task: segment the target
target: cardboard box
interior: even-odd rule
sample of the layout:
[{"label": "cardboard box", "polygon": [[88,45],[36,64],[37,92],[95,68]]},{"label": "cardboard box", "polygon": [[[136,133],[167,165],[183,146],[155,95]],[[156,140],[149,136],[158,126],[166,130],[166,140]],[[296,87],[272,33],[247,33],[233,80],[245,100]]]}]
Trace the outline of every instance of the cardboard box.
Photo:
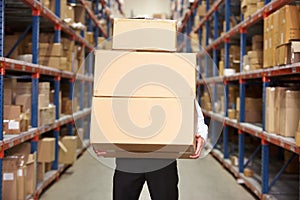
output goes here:
[{"label": "cardboard box", "polygon": [[[3,55],[5,58],[12,49],[15,44],[21,35],[21,33],[16,33],[18,34],[10,35],[6,35],[5,33],[4,40],[4,50]],[[19,45],[18,45],[12,53],[9,58],[16,59],[17,59],[17,56],[21,53],[19,52],[22,47],[22,44],[21,44]]]},{"label": "cardboard box", "polygon": [[[59,91],[59,116],[61,116],[62,110],[62,93],[63,92]],[[50,93],[50,103],[53,104],[54,104],[54,90],[51,90]]]},{"label": "cardboard box", "polygon": [[[67,0],[60,0],[60,18],[64,20],[65,22],[69,24],[73,22],[74,18],[74,10],[70,8],[72,7],[67,5]],[[50,0],[50,3],[45,4],[47,5],[47,4],[49,5],[49,9],[54,13],[55,13],[56,1],[57,0]]]},{"label": "cardboard box", "polygon": [[298,62],[300,62],[300,41],[291,41],[291,42],[277,46],[276,51],[275,60],[276,58],[276,65],[283,65],[290,64]]},{"label": "cardboard box", "polygon": [[31,111],[31,94],[23,94],[19,95],[16,95],[15,102],[16,105],[21,105],[22,109],[21,111],[24,113],[29,113],[30,115]]},{"label": "cardboard box", "polygon": [[299,39],[300,39],[300,20],[299,9],[294,5],[286,5],[279,10],[279,24],[278,24],[280,28],[279,30],[280,44],[288,43],[290,40]]},{"label": "cardboard box", "polygon": [[262,100],[261,98],[257,98],[245,97],[245,111],[257,111],[261,112],[262,110]]},{"label": "cardboard box", "polygon": [[48,105],[50,106],[44,107],[40,107],[38,112],[39,112],[38,120],[39,124],[39,126],[41,126],[51,124],[55,122],[56,116],[56,106],[52,104]]},{"label": "cardboard box", "polygon": [[20,126],[20,120],[3,120],[3,134],[19,134],[21,133]]},{"label": "cardboard box", "polygon": [[267,87],[266,90],[266,96],[265,113],[265,129],[267,132],[274,133],[275,131],[275,118],[276,114],[275,103],[275,88],[273,87]]},{"label": "cardboard box", "polygon": [[39,139],[38,146],[38,162],[50,162],[54,161],[55,157],[55,138],[44,138],[40,140]]},{"label": "cardboard box", "polygon": [[85,12],[86,12],[84,7],[82,5],[78,5],[74,7],[75,14],[74,18],[75,17],[74,19],[76,23],[80,23],[85,24]]},{"label": "cardboard box", "polygon": [[4,99],[3,97],[4,101],[4,104],[8,104],[6,105],[12,104],[12,90],[7,88],[4,88]]},{"label": "cardboard box", "polygon": [[23,156],[25,161],[27,161],[28,160],[31,149],[31,145],[30,142],[26,142],[22,143],[7,150],[8,155],[11,156]]},{"label": "cardboard box", "polygon": [[[63,148],[60,148],[59,151],[59,163],[66,164],[73,164],[76,160],[77,154],[76,149],[77,151],[77,144],[78,140],[77,136],[64,136],[61,140],[60,147],[63,146]],[[66,151],[64,151],[64,149],[65,147]]]},{"label": "cardboard box", "polygon": [[295,91],[287,90],[283,93],[284,95],[280,102],[280,106],[279,123],[278,121],[276,122],[280,124],[279,133],[284,136],[289,137],[294,137],[296,133],[298,127],[298,123],[300,118],[300,91]]},{"label": "cardboard box", "polygon": [[60,65],[60,57],[48,57],[40,56],[39,59],[39,64],[50,67],[58,68]]},{"label": "cardboard box", "polygon": [[[60,57],[62,54],[62,44],[60,43],[39,43],[39,56],[52,57]],[[32,43],[29,43],[29,52],[26,52],[31,54],[32,52]]]},{"label": "cardboard box", "polygon": [[46,107],[49,105],[50,101],[49,100],[51,99],[47,98],[48,97],[44,94],[39,94],[38,97],[38,104],[39,108]]},{"label": "cardboard box", "polygon": [[[120,49],[133,50],[148,50],[165,51],[169,51],[176,52],[176,39],[177,35],[176,24],[177,22],[174,20],[167,20],[153,19],[155,20],[147,19],[133,19],[115,18],[113,26],[113,41],[112,48],[116,50]],[[151,38],[151,40],[144,39],[146,38]]]},{"label": "cardboard box", "polygon": [[281,112],[282,110],[280,109],[281,101],[283,100],[285,91],[289,88],[283,87],[276,87],[275,90],[275,128],[274,132],[277,134],[281,133],[280,132],[280,122],[279,124]]},{"label": "cardboard box", "polygon": [[24,200],[25,198],[25,191],[24,193],[25,187],[25,183],[24,179],[25,174],[24,171],[26,166],[24,166],[24,157],[22,156],[8,156],[3,159],[3,180],[2,184],[3,184],[2,188],[3,194],[2,198],[4,199],[11,200],[17,199],[18,200]]},{"label": "cardboard box", "polygon": [[73,113],[78,111],[78,102],[77,98],[72,99],[74,100],[69,100],[69,98],[67,97],[63,97],[62,100],[62,112],[63,114],[67,114],[68,115],[73,114]]},{"label": "cardboard box", "polygon": [[31,95],[32,93],[32,83],[30,82],[16,82],[16,84],[13,90],[17,96],[18,95],[29,94]]},{"label": "cardboard box", "polygon": [[17,105],[3,105],[4,112],[3,115],[3,119],[8,120],[19,120],[20,118],[21,110],[21,106]]},{"label": "cardboard box", "polygon": [[172,97],[176,96],[181,97],[195,97],[196,89],[196,54],[188,53],[169,53],[145,52],[107,51],[99,50],[95,52],[95,61],[94,84],[94,96],[117,96],[122,97],[126,96],[137,97]]},{"label": "cardboard box", "polygon": [[150,155],[155,157],[156,153],[173,153],[178,156],[186,152],[191,154],[194,150],[195,117],[194,98],[184,98],[180,99],[176,98],[104,98],[94,97],[91,122],[90,143],[97,149],[102,151],[111,152],[140,152],[147,157],[147,153],[153,153]]},{"label": "cardboard box", "polygon": [[37,181],[40,182],[44,181],[45,169],[45,163],[41,162],[40,161],[37,165]]},{"label": "cardboard box", "polygon": [[17,178],[17,182],[18,198],[16,199],[21,200],[25,200],[26,198],[26,194],[27,196],[26,191],[27,191],[26,180],[26,172],[27,170],[25,162],[23,165],[18,167]]},{"label": "cardboard box", "polygon": [[26,193],[27,195],[31,195],[35,192],[36,188],[36,173],[37,169],[36,160],[36,153],[32,154],[30,154],[26,163],[26,169],[27,167],[26,174]]}]

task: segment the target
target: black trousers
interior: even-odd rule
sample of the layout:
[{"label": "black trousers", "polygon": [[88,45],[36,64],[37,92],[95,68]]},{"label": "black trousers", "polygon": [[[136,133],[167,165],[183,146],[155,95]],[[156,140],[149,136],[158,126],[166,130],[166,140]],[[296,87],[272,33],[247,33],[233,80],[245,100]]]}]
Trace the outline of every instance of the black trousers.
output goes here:
[{"label": "black trousers", "polygon": [[[152,200],[178,200],[178,175],[176,159],[171,162],[167,162],[168,165],[163,167],[164,168],[159,168],[154,171],[149,170],[142,172],[136,173],[132,171],[124,171],[120,168],[118,169],[122,164],[127,166],[128,162],[135,163],[130,161],[122,159],[121,161],[117,159],[117,168],[115,171],[113,179],[113,200],[138,200],[142,189],[145,182],[147,182],[148,187],[150,194]],[[143,162],[148,164],[161,162],[158,160],[149,160],[151,161]]]}]

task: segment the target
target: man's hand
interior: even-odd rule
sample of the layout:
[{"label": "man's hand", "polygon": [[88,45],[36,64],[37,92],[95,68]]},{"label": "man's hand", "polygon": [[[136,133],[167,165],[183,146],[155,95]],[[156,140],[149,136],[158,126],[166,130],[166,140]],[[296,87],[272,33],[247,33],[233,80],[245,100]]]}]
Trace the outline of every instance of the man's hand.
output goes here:
[{"label": "man's hand", "polygon": [[96,149],[93,147],[93,149],[96,154],[96,155],[100,157],[105,155],[106,153],[107,152],[100,151]]},{"label": "man's hand", "polygon": [[194,154],[190,156],[190,158],[195,159],[199,158],[201,151],[204,146],[205,142],[203,138],[199,135],[195,135],[196,145],[196,150]]}]

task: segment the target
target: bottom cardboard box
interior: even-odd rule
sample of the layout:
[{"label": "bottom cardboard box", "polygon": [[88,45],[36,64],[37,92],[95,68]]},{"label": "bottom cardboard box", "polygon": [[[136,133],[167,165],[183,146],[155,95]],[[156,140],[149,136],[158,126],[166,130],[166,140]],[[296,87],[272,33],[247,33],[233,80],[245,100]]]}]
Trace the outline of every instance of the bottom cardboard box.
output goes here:
[{"label": "bottom cardboard box", "polygon": [[[158,151],[160,150],[154,151],[142,151],[146,148],[141,149],[142,148],[134,148],[132,145],[132,148],[142,150],[140,151],[132,151],[110,150],[106,150],[106,153],[102,156],[109,158],[109,157],[118,158],[151,158],[170,159],[178,159],[176,158],[185,159],[189,159],[192,154],[193,156],[194,152],[193,147],[186,149],[182,151],[169,151],[171,152],[165,151]],[[103,151],[103,146],[102,148],[98,147],[101,145],[93,145],[94,150]],[[136,145],[141,147],[144,145]]]},{"label": "bottom cardboard box", "polygon": [[[195,123],[194,102],[193,98],[180,99],[172,98],[104,98],[94,97],[91,121],[90,142],[97,150],[107,152],[116,152],[113,155],[124,157],[125,155],[117,154],[117,152],[131,152],[135,154],[128,155],[138,157],[143,156],[157,157],[161,158],[165,156],[178,158],[182,154],[186,152],[193,152],[194,144]],[[165,113],[155,112],[149,112],[154,107],[160,107]],[[152,155],[144,155],[136,152],[152,153]]]}]

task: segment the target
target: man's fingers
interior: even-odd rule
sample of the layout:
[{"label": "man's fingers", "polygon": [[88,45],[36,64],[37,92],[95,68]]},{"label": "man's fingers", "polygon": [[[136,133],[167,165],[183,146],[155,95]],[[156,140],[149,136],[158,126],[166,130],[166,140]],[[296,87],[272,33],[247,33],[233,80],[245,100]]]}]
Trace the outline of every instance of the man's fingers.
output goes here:
[{"label": "man's fingers", "polygon": [[203,144],[203,139],[201,138],[202,137],[196,136],[196,149],[194,154],[189,157],[194,159],[199,158]]}]

